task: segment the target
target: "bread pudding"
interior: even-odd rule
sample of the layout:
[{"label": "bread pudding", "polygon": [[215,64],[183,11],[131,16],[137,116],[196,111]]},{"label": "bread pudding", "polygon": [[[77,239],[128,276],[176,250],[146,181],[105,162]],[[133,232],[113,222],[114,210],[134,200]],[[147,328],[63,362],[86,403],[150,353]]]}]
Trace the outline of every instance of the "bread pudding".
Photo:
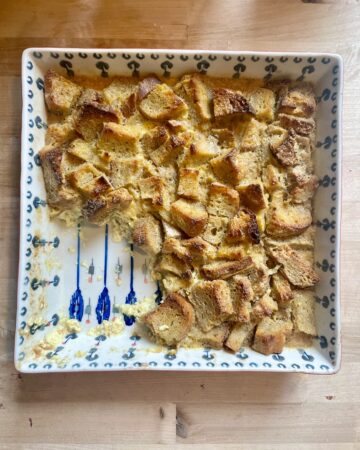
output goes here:
[{"label": "bread pudding", "polygon": [[316,100],[311,85],[287,80],[267,82],[260,80],[213,78],[199,74],[187,74],[177,79],[149,75],[143,78],[117,77],[110,79],[64,78],[50,69],[45,76],[45,101],[50,114],[45,146],[39,153],[44,177],[48,203],[52,217],[75,223],[108,224],[115,235],[126,239],[145,250],[151,259],[152,276],[161,286],[164,301],[141,319],[157,342],[173,347],[201,345],[238,351],[244,345],[264,354],[280,353],[285,345],[309,344],[316,333],[313,287],[319,279],[314,269],[314,228],[312,224],[312,200],[318,184],[313,165]]}]

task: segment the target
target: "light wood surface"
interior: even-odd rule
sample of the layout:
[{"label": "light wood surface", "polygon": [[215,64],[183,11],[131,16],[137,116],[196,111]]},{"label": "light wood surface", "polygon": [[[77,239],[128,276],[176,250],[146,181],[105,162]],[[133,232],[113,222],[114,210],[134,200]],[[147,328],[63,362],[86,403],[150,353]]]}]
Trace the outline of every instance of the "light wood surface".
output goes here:
[{"label": "light wood surface", "polygon": [[[143,450],[184,448],[203,449],[319,449],[334,450],[359,448],[360,384],[360,314],[360,175],[360,4],[359,0],[333,1],[267,0],[177,1],[42,0],[38,1],[0,0],[0,141],[1,145],[0,188],[0,449],[132,449]],[[20,60],[22,49],[33,46],[121,47],[338,52],[344,57],[345,69],[342,249],[342,367],[338,375],[324,376],[277,374],[157,373],[153,372],[86,374],[18,375],[13,364],[18,248],[21,107]]]}]

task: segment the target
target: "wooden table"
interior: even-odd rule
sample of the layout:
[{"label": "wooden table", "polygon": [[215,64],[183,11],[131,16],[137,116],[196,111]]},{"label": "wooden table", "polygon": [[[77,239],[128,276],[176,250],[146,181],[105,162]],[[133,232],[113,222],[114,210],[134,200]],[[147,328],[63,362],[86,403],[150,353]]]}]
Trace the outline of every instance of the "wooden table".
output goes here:
[{"label": "wooden table", "polygon": [[[360,275],[360,131],[360,2],[356,0],[311,1],[289,0],[155,1],[45,0],[36,1],[2,0],[0,4],[0,138],[2,155],[0,167],[0,259],[0,448],[73,449],[166,449],[183,448],[190,444],[197,449],[288,449],[292,445],[302,449],[348,449],[359,448],[360,339],[359,311]],[[20,61],[22,49],[32,46],[83,47],[126,47],[337,52],[343,55],[345,66],[342,262],[342,338],[343,346],[342,369],[337,375],[323,376],[274,374],[158,373],[153,372],[86,374],[19,375],[13,365],[18,248],[21,104]]]}]

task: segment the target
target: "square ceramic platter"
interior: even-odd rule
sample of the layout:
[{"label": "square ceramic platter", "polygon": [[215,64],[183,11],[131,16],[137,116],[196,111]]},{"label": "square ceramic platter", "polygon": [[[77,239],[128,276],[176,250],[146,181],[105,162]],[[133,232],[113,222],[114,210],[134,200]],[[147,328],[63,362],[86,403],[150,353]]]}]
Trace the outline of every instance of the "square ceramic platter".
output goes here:
[{"label": "square ceramic platter", "polygon": [[[341,119],[343,71],[341,57],[331,54],[235,52],[126,49],[86,49],[32,48],[24,51],[22,62],[22,93],[23,99],[21,165],[21,221],[15,363],[18,370],[25,372],[87,371],[140,369],[175,370],[298,372],[329,374],[338,371],[340,362],[340,331],[339,260],[341,188]],[[79,284],[84,300],[84,314],[80,329],[60,332],[62,319],[67,318],[70,300],[77,287],[78,238],[76,229],[69,229],[48,218],[46,197],[38,153],[44,144],[47,116],[44,100],[44,74],[50,68],[66,76],[81,75],[104,77],[116,75],[140,76],[150,72],[166,76],[178,76],[188,72],[199,72],[211,76],[261,78],[266,80],[288,77],[294,80],[305,80],[314,84],[319,103],[317,115],[316,171],[321,183],[315,199],[316,247],[315,262],[322,279],[316,289],[316,312],[318,335],[311,348],[286,349],[279,355],[264,356],[244,347],[235,355],[222,350],[202,349],[180,349],[176,355],[165,348],[157,348],[140,335],[137,324],[126,325],[122,333],[108,336],[97,328],[95,308],[104,286],[105,264],[107,269],[107,286],[112,304],[109,326],[124,321],[118,305],[126,302],[127,296],[135,296],[138,301],[159,292],[149,276],[146,256],[138,251],[129,252],[128,244],[112,242],[110,229],[107,250],[105,243],[105,228],[85,227],[81,230]],[[46,352],[38,359],[32,349],[41,342],[46,342]]]}]

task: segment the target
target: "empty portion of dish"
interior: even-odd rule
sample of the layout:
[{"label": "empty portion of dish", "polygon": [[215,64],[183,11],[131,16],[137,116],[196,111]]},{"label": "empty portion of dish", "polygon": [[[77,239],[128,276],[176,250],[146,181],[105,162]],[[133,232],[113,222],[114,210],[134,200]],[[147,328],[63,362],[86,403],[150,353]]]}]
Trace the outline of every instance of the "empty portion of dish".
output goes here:
[{"label": "empty portion of dish", "polygon": [[312,225],[312,198],[317,187],[313,164],[316,101],[311,86],[285,80],[268,83],[258,80],[212,78],[190,73],[178,79],[161,79],[152,75],[142,79],[118,77],[97,85],[95,80],[69,80],[49,70],[45,78],[45,100],[52,117],[46,136],[46,146],[40,151],[48,202],[53,216],[71,223],[83,221],[101,225],[109,222],[114,234],[132,241],[152,255],[152,276],[161,283],[165,301],[141,318],[156,341],[171,346],[195,346],[226,347],[235,352],[246,345],[263,354],[277,353],[292,342],[306,346],[316,334],[313,287],[319,279],[314,269],[314,229]]}]

